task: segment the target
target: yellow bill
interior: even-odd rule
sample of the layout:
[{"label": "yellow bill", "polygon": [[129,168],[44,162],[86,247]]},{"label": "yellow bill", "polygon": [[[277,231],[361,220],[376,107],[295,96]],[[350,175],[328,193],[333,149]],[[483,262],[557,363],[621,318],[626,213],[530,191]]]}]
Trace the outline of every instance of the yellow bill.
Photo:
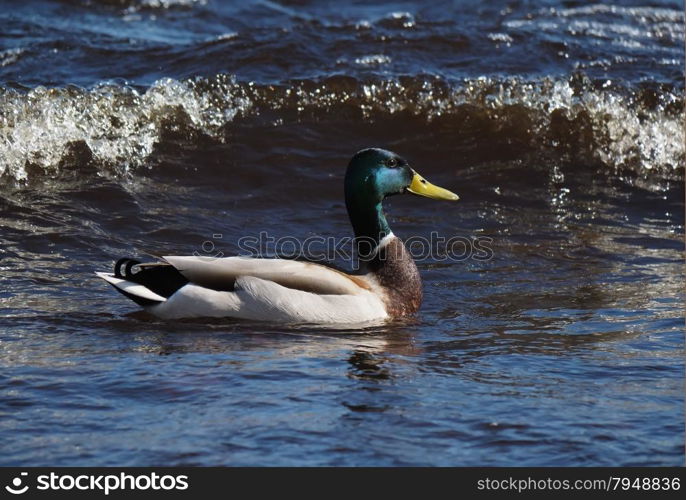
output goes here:
[{"label": "yellow bill", "polygon": [[407,189],[410,192],[418,195],[440,200],[448,200],[455,201],[459,200],[459,196],[448,190],[434,185],[425,180],[425,179],[413,170],[414,174],[411,184]]}]

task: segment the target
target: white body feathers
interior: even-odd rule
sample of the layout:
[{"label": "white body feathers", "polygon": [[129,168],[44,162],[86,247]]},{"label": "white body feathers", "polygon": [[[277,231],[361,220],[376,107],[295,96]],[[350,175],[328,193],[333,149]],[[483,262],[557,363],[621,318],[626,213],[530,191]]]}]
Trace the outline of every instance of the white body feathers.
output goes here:
[{"label": "white body feathers", "polygon": [[[388,315],[383,299],[383,291],[376,286],[373,278],[365,276],[352,276],[318,264],[282,259],[259,259],[240,257],[215,258],[210,257],[176,256],[163,258],[190,281],[166,299],[140,284],[105,273],[95,273],[100,277],[120,290],[155,303],[144,306],[145,310],[161,318],[170,319],[200,317],[224,317],[294,323],[363,323],[386,319]],[[233,283],[233,291],[220,291],[215,288],[224,288]]]}]

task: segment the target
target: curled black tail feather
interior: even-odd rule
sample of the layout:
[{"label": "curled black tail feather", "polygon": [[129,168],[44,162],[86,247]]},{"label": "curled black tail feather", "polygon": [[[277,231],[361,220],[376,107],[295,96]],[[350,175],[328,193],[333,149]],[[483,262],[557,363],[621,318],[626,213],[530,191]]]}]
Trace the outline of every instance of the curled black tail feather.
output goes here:
[{"label": "curled black tail feather", "polygon": [[[158,295],[168,298],[172,295],[179,289],[187,284],[188,280],[178,271],[173,266],[157,263],[148,265],[144,264],[137,260],[129,258],[121,258],[114,264],[114,277],[124,279],[144,286]],[[134,273],[131,269],[135,266],[140,266],[140,270]]]},{"label": "curled black tail feather", "polygon": [[[141,264],[141,262],[134,259],[126,258],[127,257],[119,259],[114,266],[114,276],[121,279],[133,279],[133,274],[131,270],[133,266]],[[124,274],[121,273],[121,265],[125,265]]]}]

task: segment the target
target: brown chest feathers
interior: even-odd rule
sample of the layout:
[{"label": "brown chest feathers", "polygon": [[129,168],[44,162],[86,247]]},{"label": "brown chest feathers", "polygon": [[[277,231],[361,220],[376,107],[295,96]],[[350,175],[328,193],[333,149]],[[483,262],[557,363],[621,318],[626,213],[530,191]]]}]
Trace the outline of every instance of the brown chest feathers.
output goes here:
[{"label": "brown chest feathers", "polygon": [[421,304],[423,296],[421,279],[414,260],[401,240],[396,237],[392,237],[369,263],[368,268],[375,276],[379,285],[383,287],[386,294],[384,300],[388,314],[392,317],[401,317],[411,315],[417,312]]}]

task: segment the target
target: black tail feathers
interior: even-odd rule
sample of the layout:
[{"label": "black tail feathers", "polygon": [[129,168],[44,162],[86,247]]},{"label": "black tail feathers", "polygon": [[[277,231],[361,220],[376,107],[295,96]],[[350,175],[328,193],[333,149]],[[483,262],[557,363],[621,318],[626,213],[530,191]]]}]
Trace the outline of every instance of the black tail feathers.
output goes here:
[{"label": "black tail feathers", "polygon": [[[117,278],[124,279],[133,280],[134,275],[132,272],[132,268],[133,266],[141,264],[141,262],[137,260],[125,257],[120,259],[115,263],[114,268],[114,276]],[[121,268],[124,265],[124,272],[122,275]]]},{"label": "black tail feathers", "polygon": [[[173,266],[162,263],[152,263],[146,264],[134,259],[128,258],[121,258],[114,264],[114,277],[124,279],[144,286],[158,295],[168,298],[172,295],[179,289],[187,284],[188,280],[178,271]],[[134,273],[133,269],[136,265],[140,269]]]}]

